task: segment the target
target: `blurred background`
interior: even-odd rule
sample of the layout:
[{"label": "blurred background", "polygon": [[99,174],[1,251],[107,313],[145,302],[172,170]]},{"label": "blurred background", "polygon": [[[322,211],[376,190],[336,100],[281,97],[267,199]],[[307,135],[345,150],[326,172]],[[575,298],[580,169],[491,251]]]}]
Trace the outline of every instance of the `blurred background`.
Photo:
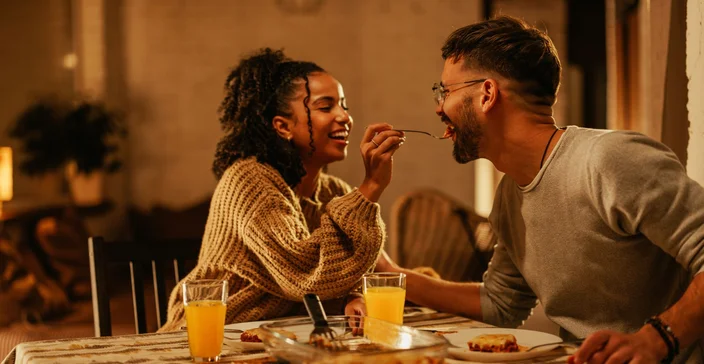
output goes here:
[{"label": "blurred background", "polygon": [[[70,189],[64,167],[29,176],[16,166],[25,158],[19,139],[8,136],[13,123],[41,96],[48,95],[97,101],[118,113],[128,134],[115,141],[122,168],[103,177],[104,194],[92,202],[110,202],[109,207],[88,216],[91,233],[112,237],[129,237],[132,230],[128,211],[149,212],[156,208],[186,210],[207,202],[217,181],[210,170],[216,144],[222,134],[217,117],[225,76],[241,57],[260,47],[283,48],[293,58],[314,61],[332,73],[344,86],[355,122],[347,161],[329,166],[330,172],[357,186],[365,174],[357,148],[365,125],[386,121],[397,127],[420,129],[440,134],[444,129],[434,111],[430,85],[439,80],[442,64],[439,47],[454,29],[496,14],[515,15],[546,30],[556,44],[564,68],[555,117],[559,125],[638,130],[667,143],[690,168],[694,163],[687,150],[698,138],[701,142],[701,106],[694,102],[688,114],[687,105],[701,89],[688,88],[688,74],[701,77],[700,53],[701,23],[686,18],[701,16],[700,0],[206,0],[11,0],[0,3],[0,145],[12,148],[13,197],[4,203],[6,213],[43,208],[63,203]],[[396,198],[421,187],[437,188],[485,215],[489,214],[495,186],[501,176],[487,160],[459,166],[451,156],[451,143],[413,134],[395,159],[394,180],[380,201],[385,220]],[[692,42],[692,54],[687,55],[687,42]]]}]

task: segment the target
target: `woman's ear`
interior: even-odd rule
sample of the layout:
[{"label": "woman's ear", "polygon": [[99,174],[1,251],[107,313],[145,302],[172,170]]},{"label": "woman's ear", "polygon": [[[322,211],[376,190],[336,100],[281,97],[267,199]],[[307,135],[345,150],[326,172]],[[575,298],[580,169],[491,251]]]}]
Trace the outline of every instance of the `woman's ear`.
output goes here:
[{"label": "woman's ear", "polygon": [[282,116],[275,116],[272,121],[272,125],[277,134],[284,139],[289,140],[293,139],[293,130],[294,124],[293,120],[286,118]]}]

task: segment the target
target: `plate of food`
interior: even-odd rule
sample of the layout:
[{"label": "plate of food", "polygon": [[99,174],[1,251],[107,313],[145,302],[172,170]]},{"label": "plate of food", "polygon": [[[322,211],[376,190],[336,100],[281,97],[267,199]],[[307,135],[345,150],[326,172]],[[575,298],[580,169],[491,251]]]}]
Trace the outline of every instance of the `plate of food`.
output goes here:
[{"label": "plate of food", "polygon": [[447,349],[450,355],[458,359],[482,362],[502,362],[528,359],[544,355],[548,352],[554,350],[559,344],[544,346],[529,352],[525,351],[530,347],[538,345],[562,342],[560,338],[554,335],[537,331],[517,329],[495,328],[477,328],[473,329],[460,329],[456,332],[443,335],[454,346]]}]

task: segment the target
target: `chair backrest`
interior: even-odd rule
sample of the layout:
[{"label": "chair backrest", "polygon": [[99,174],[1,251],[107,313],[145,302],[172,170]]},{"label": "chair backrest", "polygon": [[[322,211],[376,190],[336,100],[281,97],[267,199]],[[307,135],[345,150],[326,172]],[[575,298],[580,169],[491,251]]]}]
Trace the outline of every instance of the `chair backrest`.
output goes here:
[{"label": "chair backrest", "polygon": [[460,203],[448,195],[432,189],[422,189],[404,195],[395,201],[392,207],[389,234],[389,243],[388,252],[391,258],[402,266],[410,268],[421,266],[429,266],[436,270],[442,278],[455,281],[481,281],[492,255],[496,239],[486,218],[476,214],[473,209]]},{"label": "chair backrest", "polygon": [[94,323],[96,337],[112,335],[110,311],[110,301],[108,285],[108,265],[115,264],[129,264],[136,333],[140,334],[147,332],[145,305],[144,276],[144,266],[150,267],[154,289],[154,298],[156,309],[157,326],[160,327],[166,322],[168,293],[165,286],[164,270],[162,264],[168,262],[173,264],[175,282],[179,282],[187,273],[184,262],[197,260],[201,244],[201,239],[179,239],[159,241],[129,242],[109,242],[100,237],[91,237],[88,242],[89,246],[90,268]]}]

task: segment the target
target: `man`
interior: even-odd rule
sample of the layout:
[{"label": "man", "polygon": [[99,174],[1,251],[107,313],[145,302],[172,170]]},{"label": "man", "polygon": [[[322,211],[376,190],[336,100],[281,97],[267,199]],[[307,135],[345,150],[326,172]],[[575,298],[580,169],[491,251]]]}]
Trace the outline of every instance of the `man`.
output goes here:
[{"label": "man", "polygon": [[428,278],[400,268],[382,254],[377,270],[407,272],[407,298],[417,303],[504,327],[516,327],[526,319],[539,298],[548,317],[560,326],[562,337],[588,337],[570,360],[577,363],[645,363],[665,361],[704,363],[704,273],[704,237],[704,188],[688,178],[682,165],[667,147],[635,132],[615,132],[572,127],[557,129],[551,113],[559,85],[561,67],[554,45],[544,33],[513,18],[503,17],[460,28],[450,35],[441,51],[445,60],[441,83],[435,86],[436,110],[454,142],[454,157],[460,164],[486,157],[505,175],[498,187],[490,221],[499,241],[483,283],[458,283]]}]

